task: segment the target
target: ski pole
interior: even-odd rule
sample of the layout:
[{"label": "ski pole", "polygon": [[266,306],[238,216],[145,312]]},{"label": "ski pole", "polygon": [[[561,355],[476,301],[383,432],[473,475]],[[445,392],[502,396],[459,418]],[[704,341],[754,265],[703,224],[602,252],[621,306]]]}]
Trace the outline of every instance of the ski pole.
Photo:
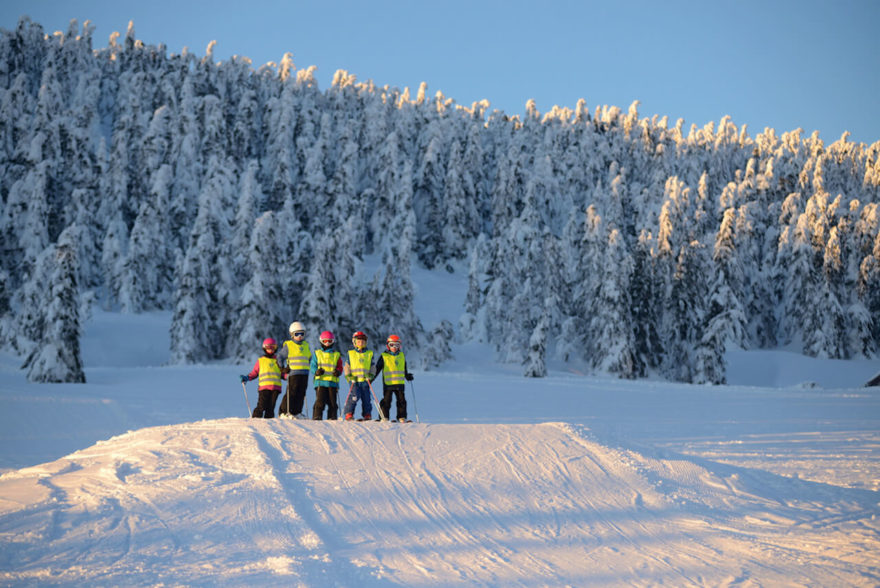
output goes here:
[{"label": "ski pole", "polygon": [[244,382],[242,382],[242,386],[247,407],[248,411],[248,417],[251,417],[252,415],[246,390],[246,386]]},{"label": "ski pole", "polygon": [[371,392],[373,399],[376,404],[381,420],[388,420],[385,415],[373,389],[372,385],[369,379],[370,378],[366,378],[366,382],[367,382]]},{"label": "ski pole", "polygon": [[414,389],[414,384],[412,380],[410,380],[410,384],[413,398],[413,403],[417,421],[417,423],[420,423],[419,413],[418,413],[416,397]]},{"label": "ski pole", "polygon": [[[354,383],[353,379],[350,385],[350,389],[345,401],[346,406],[352,394]],[[337,398],[337,407],[338,415],[341,408],[339,404]]]}]

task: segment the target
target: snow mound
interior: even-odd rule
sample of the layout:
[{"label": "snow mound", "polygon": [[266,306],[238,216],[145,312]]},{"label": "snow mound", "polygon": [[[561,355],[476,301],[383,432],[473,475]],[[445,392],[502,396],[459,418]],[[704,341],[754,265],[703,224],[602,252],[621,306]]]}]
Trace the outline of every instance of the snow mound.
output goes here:
[{"label": "snow mound", "polygon": [[139,429],[49,463],[0,475],[0,583],[135,585],[158,584],[353,586],[435,586],[460,584],[485,586],[806,584],[819,585],[870,585],[880,580],[880,524],[875,491],[837,487],[709,462],[657,458],[598,444],[583,427],[557,423],[512,425],[358,423],[230,419]]}]

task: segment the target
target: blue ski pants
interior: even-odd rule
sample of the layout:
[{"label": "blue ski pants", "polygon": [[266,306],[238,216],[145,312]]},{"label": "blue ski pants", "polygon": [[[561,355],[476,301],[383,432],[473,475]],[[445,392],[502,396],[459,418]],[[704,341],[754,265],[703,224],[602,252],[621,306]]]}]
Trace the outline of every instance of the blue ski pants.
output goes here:
[{"label": "blue ski pants", "polygon": [[347,398],[344,410],[344,415],[353,414],[355,410],[358,401],[361,401],[361,410],[363,418],[370,418],[372,415],[372,406],[370,389],[367,381],[362,382],[355,382],[351,391]]}]

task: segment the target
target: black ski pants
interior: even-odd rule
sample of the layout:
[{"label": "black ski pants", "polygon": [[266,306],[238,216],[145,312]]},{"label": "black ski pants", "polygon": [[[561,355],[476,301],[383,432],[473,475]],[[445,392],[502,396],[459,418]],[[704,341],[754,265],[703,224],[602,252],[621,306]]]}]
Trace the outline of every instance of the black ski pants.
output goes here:
[{"label": "black ski pants", "polygon": [[338,387],[316,387],[316,400],[313,409],[313,420],[322,420],[325,407],[327,408],[327,420],[337,420],[338,412]]},{"label": "black ski pants", "polygon": [[390,411],[392,395],[396,396],[396,419],[407,419],[407,405],[405,397],[405,384],[399,384],[387,385],[383,383],[383,399],[379,404],[386,419],[391,419]]},{"label": "black ski pants", "polygon": [[274,411],[277,399],[281,392],[280,390],[272,390],[264,389],[258,391],[259,396],[257,404],[252,414],[252,418],[274,418]]},{"label": "black ski pants", "polygon": [[302,413],[309,376],[307,372],[306,374],[289,374],[287,391],[282,398],[279,408],[279,414],[284,414],[297,415]]}]

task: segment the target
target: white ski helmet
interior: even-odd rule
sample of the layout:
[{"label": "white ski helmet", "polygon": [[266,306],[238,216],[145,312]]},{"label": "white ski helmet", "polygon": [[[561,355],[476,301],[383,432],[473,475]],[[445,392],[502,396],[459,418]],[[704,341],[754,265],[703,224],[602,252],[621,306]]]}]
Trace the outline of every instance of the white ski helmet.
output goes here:
[{"label": "white ski helmet", "polygon": [[298,321],[294,321],[296,322],[291,323],[289,327],[289,331],[290,333],[299,332],[303,332],[306,330],[304,324]]}]

